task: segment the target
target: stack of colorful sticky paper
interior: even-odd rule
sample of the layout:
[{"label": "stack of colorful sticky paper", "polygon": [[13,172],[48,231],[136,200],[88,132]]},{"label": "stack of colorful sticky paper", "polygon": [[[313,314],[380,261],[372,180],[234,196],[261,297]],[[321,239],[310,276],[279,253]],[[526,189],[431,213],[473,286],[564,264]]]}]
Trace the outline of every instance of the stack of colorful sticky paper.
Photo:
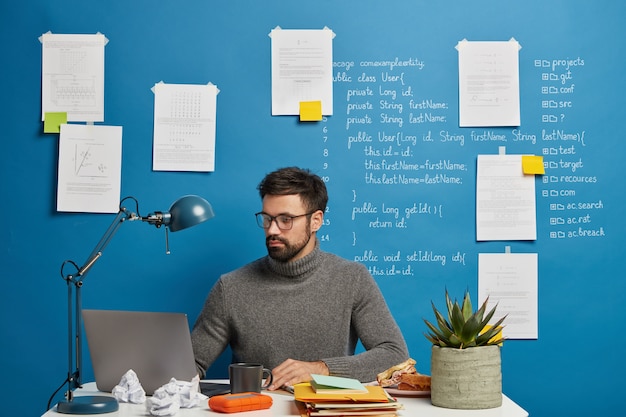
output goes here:
[{"label": "stack of colorful sticky paper", "polygon": [[342,381],[346,378],[334,379],[337,377],[321,377],[314,375],[313,384],[317,386],[323,385],[325,389],[316,391],[310,383],[298,384],[294,386],[294,398],[298,402],[302,415],[307,416],[364,416],[397,417],[396,411],[404,408],[401,404],[387,394],[384,389],[379,386],[364,386],[365,392],[355,392],[354,385],[351,381]]}]

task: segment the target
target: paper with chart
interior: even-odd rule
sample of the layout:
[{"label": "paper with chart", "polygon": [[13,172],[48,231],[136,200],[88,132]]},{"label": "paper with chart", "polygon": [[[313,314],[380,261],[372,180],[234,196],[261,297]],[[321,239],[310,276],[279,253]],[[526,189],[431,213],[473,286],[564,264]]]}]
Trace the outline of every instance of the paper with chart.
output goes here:
[{"label": "paper with chart", "polygon": [[300,115],[300,102],[314,102],[321,101],[322,107],[322,114],[326,116],[333,114],[332,43],[335,34],[328,28],[317,30],[284,30],[280,28],[275,28],[270,32],[271,42],[272,82],[272,115]]},{"label": "paper with chart", "polygon": [[106,36],[99,34],[83,35],[46,33],[41,36],[42,50],[42,121],[44,121],[46,113],[53,113],[66,112],[68,122],[104,122],[104,48],[107,42]]},{"label": "paper with chart", "polygon": [[493,41],[481,42],[463,40],[457,43],[459,74],[459,123],[460,127],[485,126],[520,126],[519,57],[520,44],[512,39],[504,42]]},{"label": "paper with chart", "polygon": [[476,233],[478,241],[505,240],[537,240],[536,223],[535,175],[524,175],[522,167],[522,155],[478,155],[476,187]]},{"label": "paper with chart", "polygon": [[507,316],[504,322],[503,336],[510,339],[537,339],[538,335],[538,255],[534,253],[479,253],[478,270],[479,281],[478,286],[479,299],[481,304],[489,295],[488,311],[497,304],[494,319]]},{"label": "paper with chart", "polygon": [[70,212],[116,213],[119,209],[121,180],[122,130],[122,126],[63,124],[60,129],[58,171],[57,202],[57,211]]},{"label": "paper with chart", "polygon": [[188,171],[209,172],[215,170],[216,97],[219,91],[215,85],[168,84],[162,82],[155,84],[153,91],[155,96],[154,117],[153,158],[153,171]]}]

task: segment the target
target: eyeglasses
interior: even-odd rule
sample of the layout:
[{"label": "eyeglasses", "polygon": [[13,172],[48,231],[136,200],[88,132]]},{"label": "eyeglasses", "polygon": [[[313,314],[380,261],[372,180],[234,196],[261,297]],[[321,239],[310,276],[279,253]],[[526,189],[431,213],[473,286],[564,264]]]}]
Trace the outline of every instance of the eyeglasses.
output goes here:
[{"label": "eyeglasses", "polygon": [[266,213],[262,212],[255,213],[256,218],[258,226],[265,229],[269,229],[274,220],[280,230],[290,230],[293,226],[293,220],[300,217],[308,216],[312,215],[315,211],[307,213],[293,216],[282,214],[276,216],[272,216]]}]

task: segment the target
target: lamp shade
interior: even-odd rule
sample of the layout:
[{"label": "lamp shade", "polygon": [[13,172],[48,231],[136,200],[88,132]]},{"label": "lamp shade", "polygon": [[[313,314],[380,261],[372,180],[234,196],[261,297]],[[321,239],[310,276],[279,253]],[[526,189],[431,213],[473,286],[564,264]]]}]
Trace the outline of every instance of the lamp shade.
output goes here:
[{"label": "lamp shade", "polygon": [[186,195],[175,201],[170,207],[169,212],[163,214],[163,224],[169,228],[173,232],[197,225],[214,217],[214,213],[212,207],[208,201],[196,195]]}]

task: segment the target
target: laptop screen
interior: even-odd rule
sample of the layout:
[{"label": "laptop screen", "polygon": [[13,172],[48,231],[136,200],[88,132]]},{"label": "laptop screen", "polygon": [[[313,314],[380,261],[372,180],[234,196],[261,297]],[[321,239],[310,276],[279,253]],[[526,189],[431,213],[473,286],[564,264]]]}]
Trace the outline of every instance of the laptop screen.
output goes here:
[{"label": "laptop screen", "polygon": [[123,375],[131,369],[136,373],[141,384],[147,395],[152,395],[155,390],[166,384],[173,378],[182,381],[190,381],[197,373],[195,365],[187,316],[182,313],[141,312],[110,310],[92,310],[84,309],[83,320],[97,387],[100,391],[111,392],[114,387],[119,384]]}]

